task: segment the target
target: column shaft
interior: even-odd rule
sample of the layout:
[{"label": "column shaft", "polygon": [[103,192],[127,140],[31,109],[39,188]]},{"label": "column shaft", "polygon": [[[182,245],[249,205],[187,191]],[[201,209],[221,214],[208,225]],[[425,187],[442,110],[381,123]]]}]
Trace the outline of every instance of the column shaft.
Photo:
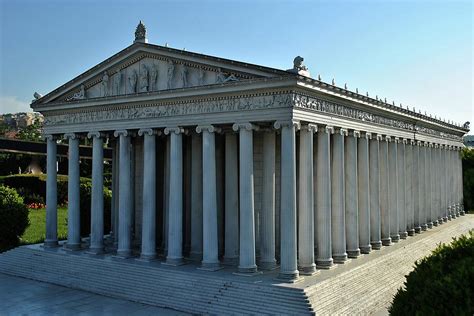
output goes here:
[{"label": "column shaft", "polygon": [[182,132],[181,128],[165,128],[165,134],[170,134],[170,159],[169,163],[170,169],[169,178],[170,176],[169,187],[168,238],[168,250],[166,259],[166,263],[170,265],[179,265],[183,263],[183,254],[182,250],[183,242],[183,154],[182,149],[183,147]]},{"label": "column shaft", "polygon": [[69,139],[69,145],[68,149],[69,153],[68,158],[68,239],[66,245],[67,249],[74,250],[79,249],[81,245],[80,226],[80,188],[79,157],[79,140],[76,134],[66,134],[65,137]]},{"label": "column shaft", "polygon": [[370,199],[369,194],[370,190],[369,183],[369,146],[368,142],[371,137],[370,133],[364,133],[363,137],[360,138],[358,142],[357,158],[358,188],[358,202],[359,224],[359,246],[361,253],[367,254],[371,252],[370,235]]},{"label": "column shaft", "polygon": [[[298,278],[299,274],[297,266],[297,241],[296,206],[296,148],[295,129],[298,125],[292,121],[283,123],[277,122],[275,124],[276,129],[281,127],[281,218],[280,224],[281,230],[281,246],[280,253],[281,255],[280,278],[285,279],[294,279]],[[310,237],[306,235],[304,241],[300,241],[306,245],[305,251],[310,243],[307,239]],[[305,261],[311,261],[307,258],[308,254],[305,253]],[[308,269],[311,269],[309,265]]]},{"label": "column shaft", "polygon": [[47,170],[46,205],[46,236],[44,244],[45,247],[55,247],[58,245],[57,230],[57,144],[55,138],[51,135],[46,135],[47,145]]},{"label": "column shaft", "polygon": [[360,137],[360,132],[353,130],[345,140],[345,203],[346,237],[346,250],[349,258],[357,258],[360,254],[359,243],[358,210],[358,197],[357,162],[357,138]]},{"label": "column shaft", "polygon": [[224,261],[226,264],[237,265],[239,258],[239,191],[239,177],[237,135],[231,132],[225,134],[225,250]]},{"label": "column shaft", "polygon": [[434,145],[430,144],[428,148],[427,157],[427,191],[429,191],[429,199],[428,203],[429,207],[428,214],[428,227],[431,228],[433,227],[436,218],[435,209],[435,183],[432,182],[436,180],[434,174],[434,156],[433,149]]},{"label": "column shaft", "polygon": [[141,259],[151,260],[156,257],[156,137],[154,132],[151,128],[144,130],[139,130],[139,136],[144,135],[143,184],[143,188],[142,231]]},{"label": "column shaft", "polygon": [[260,214],[261,218],[260,223],[260,261],[259,265],[261,269],[270,270],[276,268],[275,251],[275,133],[272,129],[263,133],[263,181],[262,204],[262,209]]},{"label": "column shaft", "polygon": [[198,261],[202,261],[203,237],[203,177],[202,160],[203,156],[202,151],[202,136],[194,132],[191,137],[191,154],[192,158],[191,163],[191,248],[190,255],[191,259]]},{"label": "column shaft", "polygon": [[420,156],[420,142],[416,142],[413,146],[413,170],[412,174],[413,188],[413,196],[414,218],[414,229],[416,233],[420,233],[421,231],[422,217],[421,219],[422,209],[421,211],[422,205],[422,200],[420,197],[422,194],[421,186],[422,184],[422,175],[420,171],[422,166]]},{"label": "column shaft", "polygon": [[[314,125],[308,125],[301,128],[299,140],[299,184],[298,195],[299,201],[298,205],[299,223],[298,253],[299,263],[299,269],[302,275],[311,275],[315,273],[314,252],[314,229],[313,225],[314,219],[313,172],[313,134],[317,127]],[[293,234],[296,236],[296,226]],[[296,208],[294,216],[296,222]],[[285,133],[285,126],[282,133]],[[296,176],[296,166],[295,168],[295,178]],[[295,247],[297,242],[295,237]]]},{"label": "column shaft", "polygon": [[398,242],[400,238],[399,229],[399,205],[398,200],[399,196],[398,183],[398,154],[397,147],[399,140],[395,137],[394,141],[389,143],[388,154],[389,181],[390,195],[389,203],[390,221],[390,226],[391,238],[393,242]]},{"label": "column shaft", "polygon": [[126,131],[117,131],[113,134],[120,137],[119,139],[120,143],[119,148],[120,155],[119,160],[120,167],[119,174],[120,179],[119,182],[119,211],[118,215],[119,219],[118,236],[118,244],[117,255],[126,258],[131,256],[132,248],[132,242],[131,238],[132,230],[132,204],[131,181],[131,155],[130,151],[131,143],[130,134]]},{"label": "column shaft", "polygon": [[330,150],[330,136],[334,131],[333,127],[328,126],[318,129],[317,154],[317,169],[316,174],[317,178],[316,197],[316,201],[317,205],[316,214],[317,230],[316,228],[317,242],[317,256],[316,263],[318,268],[325,269],[330,268],[333,263],[332,254],[331,231],[331,185]]},{"label": "column shaft", "polygon": [[379,160],[380,164],[379,166],[380,174],[380,203],[381,225],[381,233],[382,243],[385,247],[391,245],[390,222],[390,196],[391,192],[390,188],[389,171],[388,149],[389,145],[387,144],[391,141],[390,137],[386,137],[380,144],[379,149]]},{"label": "column shaft", "polygon": [[331,171],[332,175],[331,184],[331,197],[332,195],[331,206],[332,210],[331,217],[332,247],[332,256],[335,263],[343,263],[347,260],[345,226],[345,179],[344,156],[344,136],[347,136],[347,130],[342,129],[338,129],[332,137],[333,141],[331,147],[332,151],[331,160]]},{"label": "column shaft", "polygon": [[373,249],[377,250],[381,248],[382,244],[381,237],[381,222],[380,199],[380,179],[379,156],[379,142],[381,139],[381,135],[377,135],[371,139],[369,143],[369,179],[370,213],[370,243]]},{"label": "column shaft", "polygon": [[400,238],[405,239],[407,238],[408,234],[406,229],[407,225],[406,216],[407,218],[406,198],[406,194],[405,189],[406,185],[405,172],[405,148],[406,140],[404,139],[398,143],[397,150],[397,171],[398,195],[398,199],[397,203],[398,207],[398,217],[399,219],[398,226]]},{"label": "column shaft", "polygon": [[95,253],[102,253],[104,249],[103,237],[104,235],[104,207],[103,184],[103,139],[101,133],[89,133],[89,138],[93,137],[93,152],[92,181],[91,204],[91,227],[90,246],[89,251]]},{"label": "column shaft", "polygon": [[406,214],[406,228],[408,235],[412,236],[415,234],[414,223],[414,191],[413,177],[414,173],[413,160],[413,141],[410,141],[405,148],[405,182]]}]

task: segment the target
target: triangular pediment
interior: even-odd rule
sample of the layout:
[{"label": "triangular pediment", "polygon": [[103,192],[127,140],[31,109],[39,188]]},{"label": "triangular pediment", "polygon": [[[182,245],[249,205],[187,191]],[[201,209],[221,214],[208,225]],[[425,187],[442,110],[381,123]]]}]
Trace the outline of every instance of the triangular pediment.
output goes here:
[{"label": "triangular pediment", "polygon": [[32,103],[33,108],[49,103],[77,102],[83,100],[142,94],[167,90],[193,88],[218,84],[224,84],[237,81],[288,75],[285,71],[189,52],[150,44],[136,43],[87,71],[64,85]]}]

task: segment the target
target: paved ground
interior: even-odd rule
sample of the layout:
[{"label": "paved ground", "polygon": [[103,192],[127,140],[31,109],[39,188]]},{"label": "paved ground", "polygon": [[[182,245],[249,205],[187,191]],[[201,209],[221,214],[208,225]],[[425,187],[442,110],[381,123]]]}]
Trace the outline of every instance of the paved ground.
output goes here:
[{"label": "paved ground", "polygon": [[83,291],[71,289],[59,286],[32,280],[0,274],[0,315],[91,315],[112,315],[116,316],[121,315],[139,316],[150,315],[188,315],[188,314],[171,310],[123,300],[111,298]]}]

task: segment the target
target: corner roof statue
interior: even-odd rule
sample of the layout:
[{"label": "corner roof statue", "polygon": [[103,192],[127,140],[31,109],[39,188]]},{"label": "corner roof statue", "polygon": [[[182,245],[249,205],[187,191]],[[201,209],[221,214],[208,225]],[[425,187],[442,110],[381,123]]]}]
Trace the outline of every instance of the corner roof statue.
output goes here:
[{"label": "corner roof statue", "polygon": [[[293,60],[293,68],[288,71],[146,43],[146,27],[140,22],[131,45],[44,96],[37,94],[30,107],[44,115],[48,170],[56,170],[57,138],[67,138],[69,143],[68,241],[60,242],[57,237],[56,172],[48,172],[46,235],[44,246],[33,249],[20,247],[23,252],[40,251],[38,257],[29,254],[24,264],[49,263],[54,280],[98,291],[103,279],[109,293],[120,293],[125,298],[161,304],[196,314],[240,314],[244,311],[253,314],[307,314],[312,311],[312,303],[319,300],[314,287],[318,280],[317,269],[325,269],[385,246],[422,230],[427,225],[438,225],[463,213],[460,150],[463,146],[462,137],[468,130],[468,124],[457,126],[391,103],[374,94],[375,98],[332,82],[312,79],[300,55]],[[91,227],[90,238],[81,239],[79,173],[79,138],[87,136],[93,139],[93,162],[92,199],[91,222],[83,225]],[[111,227],[104,239],[104,207],[101,201],[103,170],[102,152],[104,141],[113,149]],[[46,250],[59,244],[70,250],[99,254],[101,258],[138,258],[142,261],[155,260],[153,264],[132,263],[128,260],[103,260],[93,256],[81,256],[81,260],[70,259],[70,252]],[[414,209],[416,204],[434,205],[438,207]],[[211,272],[222,268],[222,260],[229,266],[219,274]],[[423,203],[413,203],[415,197],[423,199]],[[281,282],[293,282],[288,286],[279,286]],[[76,277],[67,271],[80,271]],[[221,293],[221,288],[236,289]],[[305,282],[297,283],[304,274]]]}]

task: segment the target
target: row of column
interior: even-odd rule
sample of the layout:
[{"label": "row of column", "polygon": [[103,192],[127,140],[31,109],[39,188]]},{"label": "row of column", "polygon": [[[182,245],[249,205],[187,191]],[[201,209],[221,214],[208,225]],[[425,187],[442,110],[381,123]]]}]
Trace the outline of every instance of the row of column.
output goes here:
[{"label": "row of column", "polygon": [[[259,268],[264,269],[275,269],[275,129],[281,130],[280,263],[280,278],[289,280],[316,273],[316,268],[324,269],[371,251],[462,214],[462,171],[458,148],[405,140],[353,130],[288,121],[276,121],[272,127],[264,130],[263,155],[263,186],[260,230],[261,238]],[[238,263],[238,273],[251,274],[257,273],[255,241],[253,142],[253,132],[259,127],[247,122],[232,125],[234,133],[225,134],[225,246],[224,263]],[[195,128],[203,136],[192,135],[191,236],[191,256],[202,259],[201,269],[215,270],[220,268],[218,252],[217,192],[216,178],[215,133],[221,131],[218,127],[210,125]],[[166,264],[179,265],[183,263],[183,127],[168,127],[163,130],[170,139],[168,201],[167,249]],[[143,206],[141,259],[150,260],[156,258],[156,129],[140,129],[137,136],[144,136]],[[132,200],[131,196],[130,131],[118,129],[113,135],[119,138],[118,237],[117,255],[124,258],[132,256]],[[93,158],[90,253],[103,253],[103,133],[91,132],[87,136],[93,139]],[[76,134],[64,134],[69,143],[68,222],[67,249],[80,249],[79,184],[79,141]],[[56,139],[50,135],[47,139],[47,228],[45,246],[57,246]],[[296,134],[299,129],[299,145],[297,149]]]}]

